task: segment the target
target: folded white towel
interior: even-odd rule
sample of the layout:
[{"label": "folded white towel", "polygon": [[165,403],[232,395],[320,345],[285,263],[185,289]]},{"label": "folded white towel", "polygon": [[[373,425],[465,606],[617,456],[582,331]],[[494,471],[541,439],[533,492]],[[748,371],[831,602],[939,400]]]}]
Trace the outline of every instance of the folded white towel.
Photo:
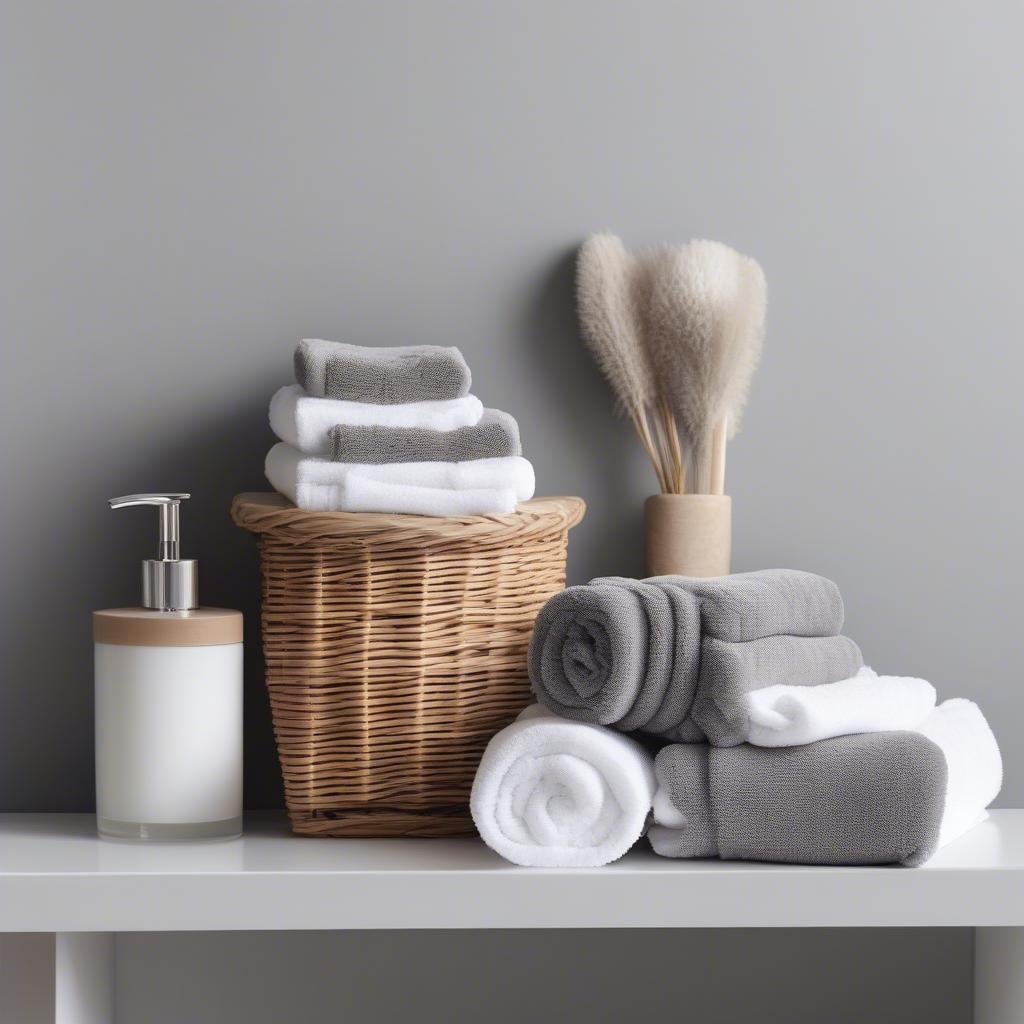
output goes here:
[{"label": "folded white towel", "polygon": [[517,502],[532,498],[535,486],[534,471],[529,461],[521,457],[475,460],[459,463],[437,462],[370,464],[351,464],[303,455],[289,445],[280,442],[269,451],[265,464],[265,473],[272,486],[302,509],[314,511],[374,511],[442,516],[506,514],[514,510]]},{"label": "folded white towel", "polygon": [[447,431],[476,425],[482,417],[483,407],[479,399],[471,395],[446,401],[427,401],[387,405],[311,397],[298,384],[280,388],[271,399],[269,410],[270,427],[278,438],[306,454],[327,455],[332,451],[328,431],[336,425],[411,428]]},{"label": "folded white towel", "polygon": [[508,514],[514,511],[517,503],[514,490],[507,488],[482,488],[460,489],[425,487],[379,481],[367,478],[356,472],[348,476],[345,486],[345,510],[352,512],[377,512],[445,517]]},{"label": "folded white towel", "polygon": [[987,809],[1001,790],[1003,772],[1001,754],[996,740],[982,712],[974,702],[964,699],[950,699],[941,704],[913,730],[922,734],[940,747],[946,757],[948,777],[944,811],[938,841],[939,848],[954,840],[987,818]]},{"label": "folded white towel", "polygon": [[532,867],[597,867],[622,857],[642,834],[655,790],[653,758],[639,743],[623,734],[601,726],[564,720],[535,705],[491,739],[478,768],[471,795],[471,813],[481,837],[494,851],[515,864]]},{"label": "folded white towel", "polygon": [[822,739],[857,733],[912,729],[923,721],[936,707],[935,688],[925,680],[908,677],[880,676],[866,666],[855,677],[834,683],[815,686],[775,685],[747,693],[748,743],[772,747],[801,745]]}]

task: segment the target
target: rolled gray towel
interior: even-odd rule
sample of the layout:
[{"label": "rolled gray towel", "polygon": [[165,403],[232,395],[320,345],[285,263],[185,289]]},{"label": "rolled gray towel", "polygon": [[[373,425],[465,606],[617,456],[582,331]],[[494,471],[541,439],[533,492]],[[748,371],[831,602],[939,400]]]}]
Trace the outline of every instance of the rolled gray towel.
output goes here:
[{"label": "rolled gray towel", "polygon": [[[648,834],[655,851],[665,856],[689,858],[708,857],[822,865],[860,865],[898,863],[913,867],[928,860],[939,844],[949,774],[945,754],[935,742],[916,732],[883,732],[821,740],[801,747],[765,748],[743,745],[723,750],[703,744],[676,744],[663,748],[656,757],[656,778],[681,818],[676,824],[652,826]],[[656,797],[655,816],[660,817]]]},{"label": "rolled gray towel", "polygon": [[459,350],[453,347],[417,346],[374,348],[317,339],[302,339],[294,353],[295,380],[310,395],[349,401],[389,405],[433,400],[446,401],[468,395],[471,385],[470,370]]},{"label": "rolled gray towel", "polygon": [[472,460],[518,456],[522,453],[518,425],[514,417],[500,410],[486,409],[477,424],[446,431],[417,428],[400,428],[373,426],[336,425],[328,431],[333,460],[348,463],[464,462]]},{"label": "rolled gray towel", "polygon": [[538,615],[530,647],[529,672],[537,698],[560,717],[612,726],[624,732],[641,731],[684,742],[707,739],[724,745],[740,743],[746,736],[746,692],[775,684],[810,685],[833,682],[855,675],[864,661],[854,641],[838,635],[843,623],[843,604],[837,585],[822,577],[794,570],[767,570],[710,579],[660,577],[639,581],[615,577],[594,579],[589,585],[568,588],[547,602]]}]

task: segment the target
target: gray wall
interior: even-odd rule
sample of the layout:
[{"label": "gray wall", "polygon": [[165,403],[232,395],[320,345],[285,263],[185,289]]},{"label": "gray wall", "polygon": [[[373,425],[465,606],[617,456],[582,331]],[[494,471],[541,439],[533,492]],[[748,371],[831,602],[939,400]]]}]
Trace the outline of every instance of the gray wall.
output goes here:
[{"label": "gray wall", "polygon": [[[590,514],[572,538],[571,577],[640,572],[640,509],[654,478],[577,340],[572,299],[572,251],[590,230],[612,226],[633,244],[711,235],[758,255],[771,286],[767,348],[743,433],[731,447],[728,484],[735,501],[736,569],[781,565],[819,570],[839,580],[849,604],[848,627],[877,669],[928,676],[943,694],[978,698],[998,730],[1008,763],[1004,803],[1024,803],[1023,706],[1019,699],[1020,457],[1011,442],[1024,428],[1017,292],[1024,221],[1024,88],[1017,68],[1024,13],[1020,3],[619,3],[91,2],[20,1],[4,5],[3,78],[2,456],[4,469],[0,807],[86,810],[92,805],[90,609],[137,601],[137,562],[155,543],[151,514],[106,511],[105,497],[129,490],[180,488],[196,492],[186,514],[186,549],[202,559],[204,601],[257,612],[255,546],[226,516],[234,492],[261,488],[267,398],[290,374],[291,348],[306,333],[380,345],[410,342],[458,343],[474,368],[480,397],[517,414],[542,492],[584,495]],[[250,629],[248,803],[259,808],[281,802],[254,634]]]},{"label": "gray wall", "polygon": [[865,1024],[901,1021],[910,1024],[971,1024],[971,931],[925,932],[897,929],[853,931],[598,931],[287,933],[128,934],[118,937],[118,1024],[281,1024],[288,1021],[335,1021],[347,1024],[389,1024],[406,1020],[442,1024],[608,1024],[699,1021],[703,1024]]},{"label": "gray wall", "polygon": [[[635,244],[710,235],[760,258],[771,286],[768,343],[744,431],[729,454],[737,569],[786,564],[821,571],[840,581],[849,605],[848,627],[877,669],[928,676],[943,693],[979,699],[996,728],[1007,759],[1006,805],[1024,800],[1023,708],[1019,695],[1020,459],[1012,440],[1020,437],[1019,240],[1024,234],[1024,93],[1018,68],[1024,9],[1016,3],[664,2],[180,2],[14,0],[3,5],[0,99],[3,126],[2,409],[4,603],[0,695],[0,808],[72,810],[92,808],[90,609],[135,601],[137,559],[152,546],[151,516],[106,511],[104,498],[128,490],[188,488],[187,549],[203,561],[205,602],[257,611],[255,547],[226,518],[233,493],[262,486],[266,399],[289,375],[291,346],[307,333],[378,345],[412,342],[457,343],[474,366],[479,396],[518,415],[542,492],[584,495],[591,511],[572,539],[571,578],[640,571],[639,509],[654,480],[575,336],[571,253],[585,233],[609,226]],[[254,633],[249,631],[247,803],[271,807],[281,801]]]}]

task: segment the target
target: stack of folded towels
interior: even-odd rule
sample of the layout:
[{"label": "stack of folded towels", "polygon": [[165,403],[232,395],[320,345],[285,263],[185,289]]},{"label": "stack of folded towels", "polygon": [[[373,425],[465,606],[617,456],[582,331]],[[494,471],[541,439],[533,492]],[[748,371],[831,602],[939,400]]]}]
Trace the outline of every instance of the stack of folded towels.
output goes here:
[{"label": "stack of folded towels", "polygon": [[976,704],[955,698],[936,706],[935,689],[922,679],[880,676],[864,666],[858,645],[841,633],[845,611],[837,585],[819,576],[791,570],[772,570],[711,579],[662,577],[641,581],[608,577],[562,591],[544,606],[536,623],[530,650],[530,677],[539,702],[491,741],[478,770],[470,807],[483,839],[504,858],[527,866],[598,866],[622,856],[646,830],[655,852],[668,857],[741,859],[812,864],[919,864],[982,820],[1002,784],[1002,761],[994,736]]},{"label": "stack of folded towels", "polygon": [[472,374],[458,349],[429,346],[370,348],[309,338],[300,343],[295,354],[296,384],[281,388],[270,401],[270,426],[280,441],[268,454],[264,470],[273,487],[303,509],[317,511],[384,512],[444,516],[512,513],[518,502],[532,498],[535,484],[532,465],[522,457],[518,423],[508,413],[485,408],[470,392]]}]

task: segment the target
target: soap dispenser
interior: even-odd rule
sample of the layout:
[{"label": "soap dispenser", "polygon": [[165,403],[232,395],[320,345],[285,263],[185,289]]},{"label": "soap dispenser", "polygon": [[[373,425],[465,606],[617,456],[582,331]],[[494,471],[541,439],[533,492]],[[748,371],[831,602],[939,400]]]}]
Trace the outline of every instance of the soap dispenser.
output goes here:
[{"label": "soap dispenser", "polygon": [[159,557],[142,561],[142,607],[109,609],[93,612],[95,651],[95,736],[97,827],[102,837],[141,840],[185,840],[237,837],[242,828],[243,628],[241,612],[198,606],[198,562],[180,559],[180,503],[191,495],[180,494],[139,494],[110,499],[111,509],[150,505],[159,511]]}]

